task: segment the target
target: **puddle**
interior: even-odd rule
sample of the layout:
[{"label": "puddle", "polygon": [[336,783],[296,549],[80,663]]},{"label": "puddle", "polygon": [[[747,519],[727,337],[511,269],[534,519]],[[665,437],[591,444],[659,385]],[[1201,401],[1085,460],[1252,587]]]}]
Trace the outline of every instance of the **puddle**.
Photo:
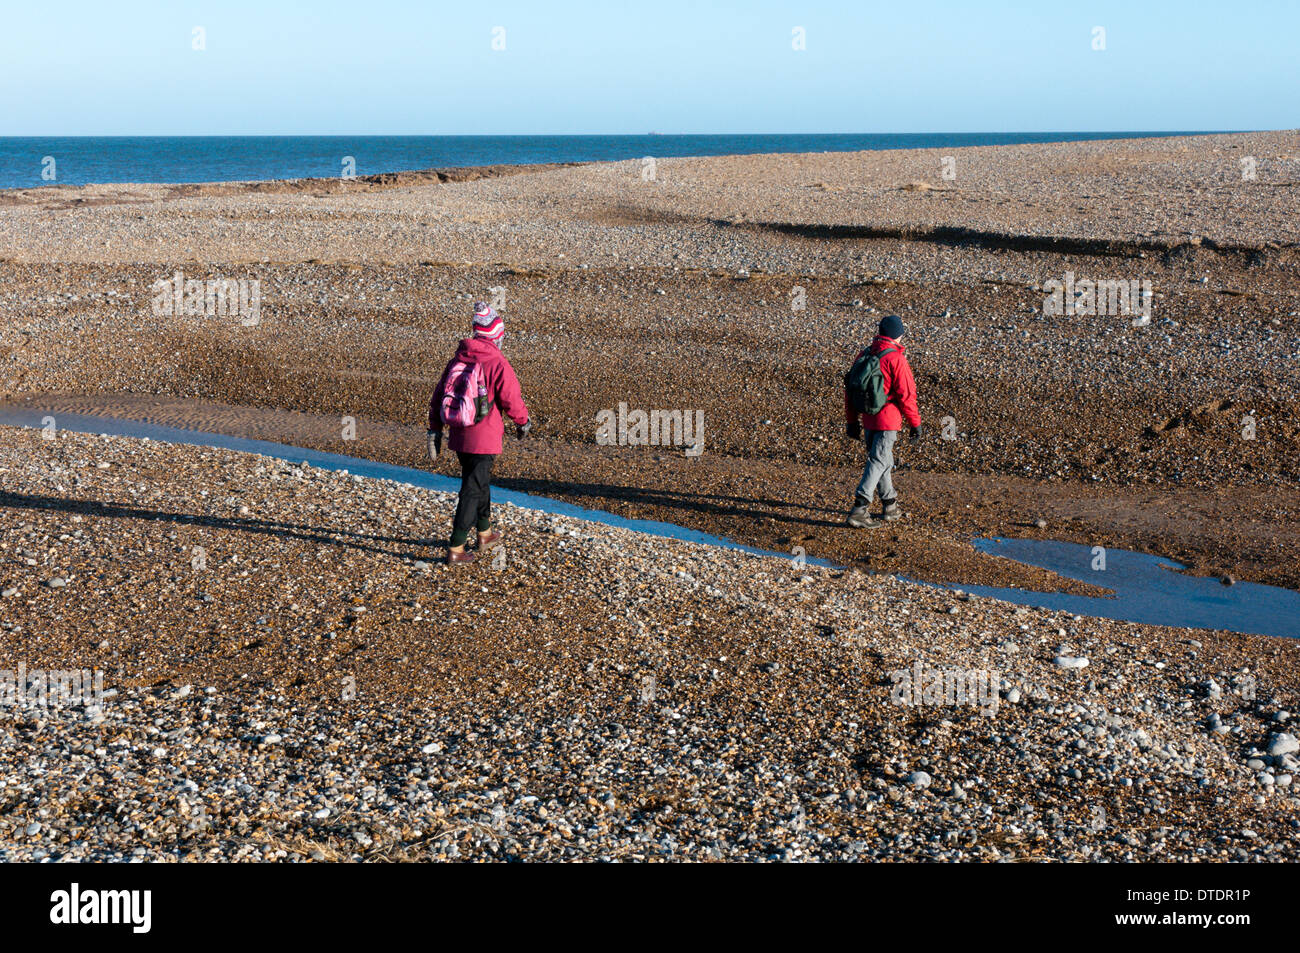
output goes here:
[{"label": "puddle", "polygon": [[1019,604],[1117,620],[1178,627],[1212,629],[1294,638],[1300,637],[1300,592],[1278,587],[1242,582],[1226,587],[1216,578],[1190,576],[1177,571],[1185,567],[1171,560],[1133,551],[1106,549],[1104,570],[1093,570],[1093,548],[1086,545],[1041,540],[996,538],[974,540],[977,550],[1049,570],[1061,576],[1111,589],[1113,597],[1092,597],[973,585],[960,586],[965,591]]},{"label": "puddle", "polygon": [[[249,452],[294,463],[307,463],[317,468],[398,482],[421,488],[457,494],[460,486],[460,479],[431,472],[273,442],[179,428],[125,419],[8,407],[0,409],[0,424],[41,428],[43,418],[54,417],[57,429],[89,434],[104,434],[148,439],[159,442]],[[493,503],[508,503],[527,509],[594,522],[653,536],[702,544],[755,555],[790,560],[790,554],[764,550],[667,522],[630,518],[598,510],[589,509],[555,499],[492,486]],[[831,562],[807,556],[806,563],[827,568],[840,568]]]}]

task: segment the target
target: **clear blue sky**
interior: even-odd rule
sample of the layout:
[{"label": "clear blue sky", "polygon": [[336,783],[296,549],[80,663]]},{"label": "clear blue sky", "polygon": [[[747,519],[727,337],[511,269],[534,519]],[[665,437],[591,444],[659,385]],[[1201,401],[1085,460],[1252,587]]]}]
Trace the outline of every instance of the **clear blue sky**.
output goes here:
[{"label": "clear blue sky", "polygon": [[[63,0],[51,4],[19,0],[5,5],[0,32],[0,135],[385,134],[1091,131],[1295,128],[1300,100],[1300,0],[1245,0],[1241,2],[1065,0],[989,3],[930,0],[771,3],[647,0],[592,2],[424,2],[227,0]],[[1095,26],[1106,28],[1106,50],[1091,49]],[[206,50],[192,50],[193,27],[206,30]],[[806,51],[792,50],[793,28],[806,30]],[[493,27],[505,28],[505,51],[492,50]]]}]

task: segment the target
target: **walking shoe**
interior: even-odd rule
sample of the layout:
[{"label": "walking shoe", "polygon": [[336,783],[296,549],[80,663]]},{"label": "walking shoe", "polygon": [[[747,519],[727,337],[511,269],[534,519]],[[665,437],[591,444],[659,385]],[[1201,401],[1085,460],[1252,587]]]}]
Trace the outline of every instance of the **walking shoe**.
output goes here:
[{"label": "walking shoe", "polygon": [[860,529],[865,528],[871,529],[876,528],[882,525],[880,521],[871,516],[869,509],[869,504],[855,506],[846,519],[847,526]]},{"label": "walking shoe", "polygon": [[446,561],[450,564],[459,563],[468,563],[473,562],[476,558],[476,554],[463,548],[459,550],[449,548]]},{"label": "walking shoe", "polygon": [[493,529],[491,530],[478,533],[477,540],[480,549],[484,549],[499,543],[504,535],[504,531],[499,529]]},{"label": "walking shoe", "polygon": [[882,519],[889,521],[894,521],[900,519],[903,515],[901,509],[897,504],[896,499],[882,500],[883,511],[882,512]]}]

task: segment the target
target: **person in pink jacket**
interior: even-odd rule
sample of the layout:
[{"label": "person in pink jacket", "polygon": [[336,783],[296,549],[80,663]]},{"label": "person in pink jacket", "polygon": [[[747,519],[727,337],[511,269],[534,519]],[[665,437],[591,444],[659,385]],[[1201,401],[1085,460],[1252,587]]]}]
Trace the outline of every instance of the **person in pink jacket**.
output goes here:
[{"label": "person in pink jacket", "polygon": [[[912,442],[920,441],[922,429],[913,374],[900,341],[904,331],[903,321],[896,315],[888,315],[880,322],[878,334],[870,346],[858,355],[879,354],[880,370],[887,402],[877,414],[857,414],[847,388],[845,392],[846,434],[853,441],[863,437],[868,446],[868,457],[863,475],[855,493],[855,502],[846,522],[853,528],[878,528],[884,520],[898,520],[902,514],[896,500],[896,492],[892,482],[893,448],[905,420],[911,430]],[[870,506],[878,489],[883,510],[879,521],[870,515]]]},{"label": "person in pink jacket", "polygon": [[[487,304],[479,301],[474,308],[472,337],[461,340],[456,353],[447,366],[434,391],[429,407],[428,430],[430,459],[436,459],[442,449],[444,427],[451,428],[446,446],[457,455],[463,475],[447,559],[449,563],[472,562],[476,556],[465,549],[470,529],[476,527],[479,550],[498,543],[504,533],[490,525],[490,482],[493,462],[503,449],[503,411],[516,425],[518,437],[523,438],[533,429],[516,374],[500,350],[505,331],[501,317]],[[472,381],[477,393],[468,395],[471,410],[477,403],[477,414],[470,413],[471,424],[456,416],[467,381]]]}]

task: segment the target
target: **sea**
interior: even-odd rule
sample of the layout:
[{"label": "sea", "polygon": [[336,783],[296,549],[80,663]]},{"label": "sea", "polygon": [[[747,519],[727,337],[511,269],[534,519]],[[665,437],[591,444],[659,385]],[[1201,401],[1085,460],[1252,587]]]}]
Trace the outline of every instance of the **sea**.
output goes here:
[{"label": "sea", "polygon": [[22,189],[53,185],[209,182],[312,178],[485,165],[604,161],[668,157],[960,147],[1202,134],[1193,132],[1128,132],[1105,132],[659,135],[371,136],[0,137],[0,189]]}]

